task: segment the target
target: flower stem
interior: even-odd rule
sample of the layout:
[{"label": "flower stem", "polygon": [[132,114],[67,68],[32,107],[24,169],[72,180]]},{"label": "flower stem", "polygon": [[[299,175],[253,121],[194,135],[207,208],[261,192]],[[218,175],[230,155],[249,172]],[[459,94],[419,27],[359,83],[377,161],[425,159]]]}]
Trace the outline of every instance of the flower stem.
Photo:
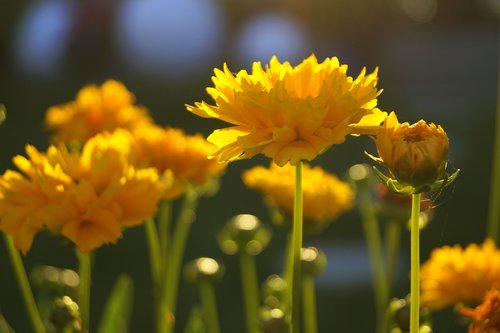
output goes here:
[{"label": "flower stem", "polygon": [[412,194],[411,228],[411,267],[410,306],[410,333],[419,333],[420,288],[420,254],[419,243],[420,225],[419,227],[420,219],[420,209],[421,193]]},{"label": "flower stem", "polygon": [[82,324],[82,332],[86,333],[90,331],[89,327],[90,319],[90,298],[91,276],[91,257],[90,253],[83,253],[77,250],[77,254],[79,262],[79,271],[80,283],[78,292],[79,306]]},{"label": "flower stem", "polygon": [[396,221],[390,221],[386,224],[385,241],[386,245],[387,267],[387,278],[388,292],[390,296],[391,290],[393,282],[395,277],[396,267],[399,256],[401,235],[401,224]]},{"label": "flower stem", "polygon": [[317,333],[317,323],[316,294],[314,278],[311,276],[304,276],[302,280],[303,298],[303,304],[304,326],[304,333]]},{"label": "flower stem", "polygon": [[386,273],[382,247],[381,237],[375,210],[372,203],[369,191],[365,190],[359,190],[360,212],[362,219],[365,236],[371,263],[374,291],[376,304],[377,324],[377,332],[384,333],[387,331],[387,322],[386,317],[389,294],[388,291],[387,277]]},{"label": "flower stem", "polygon": [[9,255],[23,298],[35,333],[44,333],[45,329],[42,321],[35,301],[33,295],[25,269],[22,260],[21,256],[17,250],[14,245],[11,237],[5,234],[4,235],[6,245]]},{"label": "flower stem", "polygon": [[161,278],[161,269],[162,265],[161,258],[161,252],[157,229],[154,221],[151,217],[145,221],[146,236],[148,245],[150,264],[151,276],[153,283],[155,292],[159,292],[160,288]]},{"label": "flower stem", "polygon": [[[195,213],[198,201],[198,196],[195,190],[189,188],[185,194],[172,239],[172,246],[167,266],[167,273],[165,276],[165,284],[163,290],[163,295],[162,304],[163,308],[168,308],[169,313],[165,314],[169,317],[175,318],[177,297],[181,266],[190,229],[190,228],[196,217]],[[168,321],[167,326],[167,333],[173,332],[174,319]]]},{"label": "flower stem", "polygon": [[257,271],[254,257],[242,250],[240,253],[240,262],[242,283],[244,298],[247,329],[247,333],[258,333],[258,314],[259,300],[258,296],[259,294],[257,276]]},{"label": "flower stem", "polygon": [[500,207],[498,204],[500,201],[500,66],[498,70],[497,93],[497,97],[496,120],[493,153],[493,158],[491,179],[490,186],[490,195],[488,219],[488,224],[487,235],[492,238],[497,245],[499,245],[500,239]]},{"label": "flower stem", "polygon": [[[172,205],[171,201],[166,200],[161,202],[158,217],[158,224],[159,240],[161,252],[162,266],[163,270],[167,269],[166,268],[166,264],[168,256],[168,251],[170,239],[170,235],[169,230],[171,219],[172,209]],[[162,272],[163,277],[165,274],[165,272]]]},{"label": "flower stem", "polygon": [[294,202],[294,210],[292,236],[293,246],[291,247],[293,252],[292,272],[292,276],[289,287],[291,291],[291,307],[292,311],[291,316],[291,332],[296,333],[300,333],[300,300],[301,286],[300,282],[301,274],[301,268],[300,257],[302,245],[303,223],[303,204],[302,181],[302,162],[299,162],[296,167]]},{"label": "flower stem", "polygon": [[212,284],[207,281],[202,281],[199,285],[201,300],[205,318],[207,327],[207,333],[220,333],[220,328],[217,310],[217,305],[214,288]]}]

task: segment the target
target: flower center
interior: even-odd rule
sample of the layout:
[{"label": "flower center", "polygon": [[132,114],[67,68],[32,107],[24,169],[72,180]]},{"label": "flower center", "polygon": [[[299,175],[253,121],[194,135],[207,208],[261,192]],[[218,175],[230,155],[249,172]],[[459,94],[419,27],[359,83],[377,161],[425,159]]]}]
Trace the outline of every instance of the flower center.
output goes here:
[{"label": "flower center", "polygon": [[406,131],[408,132],[404,133],[404,138],[402,139],[408,143],[412,143],[419,142],[424,140],[424,136],[423,136],[421,131]]}]

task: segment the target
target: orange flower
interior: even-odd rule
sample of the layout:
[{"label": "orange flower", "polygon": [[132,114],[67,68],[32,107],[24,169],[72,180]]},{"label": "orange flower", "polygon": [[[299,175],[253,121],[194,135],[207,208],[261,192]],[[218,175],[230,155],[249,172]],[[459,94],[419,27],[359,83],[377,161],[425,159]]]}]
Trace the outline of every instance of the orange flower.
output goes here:
[{"label": "orange flower", "polygon": [[436,249],[432,253],[430,259],[422,265],[421,272],[421,304],[431,309],[439,309],[459,302],[477,304],[482,300],[486,292],[494,286],[500,283],[500,251],[491,239],[487,239],[482,245],[474,244],[470,244],[464,249],[457,245],[452,247],[448,246]]},{"label": "orange flower", "polygon": [[112,131],[118,128],[128,129],[132,130],[139,126],[146,124],[151,124],[152,120],[145,108],[133,105],[135,97],[129,92],[123,84],[117,81],[108,80],[100,87],[93,85],[86,86],[79,91],[74,101],[61,105],[49,108],[46,115],[46,123],[49,128],[54,131],[53,142],[77,142],[81,144],[100,132],[108,131]]},{"label": "orange flower", "polygon": [[474,309],[460,308],[459,312],[466,316],[473,318],[474,322],[469,326],[469,333],[500,333],[500,289],[491,289],[486,294],[482,303]]},{"label": "orange flower", "polygon": [[213,155],[221,161],[226,162],[252,157],[260,153],[269,157],[281,167],[288,162],[294,165],[303,160],[311,160],[334,144],[343,143],[347,134],[372,132],[384,119],[387,114],[375,108],[379,92],[376,88],[377,79],[377,70],[367,76],[364,69],[355,80],[347,74],[347,65],[340,65],[338,58],[329,58],[320,64],[313,54],[296,67],[292,67],[288,62],[280,63],[276,57],[271,58],[270,64],[263,69],[260,62],[253,63],[251,75],[243,70],[234,75],[225,64],[223,70],[215,69],[212,79],[215,87],[206,89],[215,102],[214,106],[204,102],[188,105],[187,109],[199,116],[207,118],[217,118],[234,126],[214,131],[207,139],[219,148]]}]

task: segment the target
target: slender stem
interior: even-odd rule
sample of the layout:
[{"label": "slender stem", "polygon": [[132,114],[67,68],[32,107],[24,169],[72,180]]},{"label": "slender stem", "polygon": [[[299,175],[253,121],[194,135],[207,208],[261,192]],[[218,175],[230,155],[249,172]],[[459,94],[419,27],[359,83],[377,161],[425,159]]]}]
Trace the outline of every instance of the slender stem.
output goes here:
[{"label": "slender stem", "polygon": [[388,291],[387,278],[383,254],[381,238],[378,222],[376,217],[376,213],[371,200],[370,193],[366,190],[359,190],[359,203],[363,226],[370,258],[376,306],[377,322],[377,332],[384,333],[387,331],[387,324],[386,315],[389,295]]},{"label": "slender stem", "polygon": [[91,257],[90,253],[83,253],[77,250],[77,254],[79,262],[79,271],[80,283],[78,292],[79,300],[79,306],[82,324],[82,332],[90,332],[89,324],[90,322],[90,298],[91,276]]},{"label": "slender stem", "polygon": [[162,263],[161,258],[161,252],[157,229],[154,221],[151,217],[145,221],[146,236],[148,245],[150,265],[151,276],[156,294],[160,290],[161,278]]},{"label": "slender stem", "polygon": [[401,229],[401,224],[397,221],[389,221],[386,225],[385,240],[386,245],[387,267],[387,278],[388,292],[390,296],[391,290],[395,275],[398,260],[400,252]]},{"label": "slender stem", "polygon": [[303,223],[303,204],[302,181],[302,162],[299,162],[296,167],[294,202],[294,210],[292,236],[293,244],[292,248],[293,252],[292,278],[290,281],[291,299],[290,297],[292,310],[291,319],[291,332],[296,333],[300,333],[300,300],[301,286],[300,282],[301,274],[301,268],[300,257],[302,245]]},{"label": "slender stem", "polygon": [[499,60],[498,68],[497,91],[497,97],[496,120],[493,153],[493,158],[491,180],[488,220],[488,224],[487,235],[493,239],[498,246],[500,239],[500,205],[498,204],[500,201],[500,58]]},{"label": "slender stem", "polygon": [[[284,265],[283,278],[286,282],[289,287],[290,285],[290,281],[292,280],[293,272],[293,237],[291,230],[288,232],[286,246],[286,251],[284,259]],[[285,304],[289,304],[290,301],[291,303],[291,290],[290,288],[290,292],[285,294],[284,301]]]},{"label": "slender stem", "polygon": [[23,263],[21,256],[18,251],[15,247],[11,237],[5,234],[4,235],[6,245],[9,255],[24,301],[35,333],[44,333],[45,329],[38,310],[25,269]]},{"label": "slender stem", "polygon": [[207,326],[207,333],[220,333],[220,327],[218,318],[217,305],[214,288],[210,283],[206,281],[202,281],[199,285],[200,294],[206,322]]},{"label": "slender stem", "polygon": [[316,294],[314,278],[310,276],[304,276],[302,280],[303,300],[304,331],[306,333],[317,333],[317,319],[316,298]]},{"label": "slender stem", "polygon": [[420,218],[420,206],[421,194],[412,194],[411,228],[411,264],[410,307],[410,333],[419,333],[419,318],[420,296],[420,259],[419,238],[420,230],[419,226]]},{"label": "slender stem", "polygon": [[[190,228],[196,217],[195,213],[198,201],[198,196],[195,190],[190,189],[186,193],[178,217],[172,240],[172,246],[168,261],[167,270],[163,292],[162,307],[168,309],[166,315],[169,317],[175,318],[177,297],[181,266],[190,229]],[[173,332],[173,328],[175,319],[172,319],[167,322],[166,332]]]},{"label": "slender stem", "polygon": [[[161,201],[158,217],[158,224],[159,240],[161,252],[162,266],[165,271],[168,255],[169,242],[170,242],[169,228],[171,220],[172,209],[172,205],[171,201]],[[166,272],[162,272],[163,277]]]},{"label": "slender stem", "polygon": [[241,250],[240,255],[240,262],[242,283],[244,298],[247,329],[247,333],[258,333],[258,321],[259,293],[257,277],[257,272],[255,258]]}]

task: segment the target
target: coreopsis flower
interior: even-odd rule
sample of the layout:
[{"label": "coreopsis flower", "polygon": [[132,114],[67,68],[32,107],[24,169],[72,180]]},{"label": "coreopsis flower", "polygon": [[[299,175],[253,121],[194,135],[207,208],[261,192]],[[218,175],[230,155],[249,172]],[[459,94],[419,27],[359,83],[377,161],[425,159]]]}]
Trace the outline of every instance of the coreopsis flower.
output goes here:
[{"label": "coreopsis flower", "polygon": [[500,333],[500,289],[495,288],[488,291],[485,296],[482,303],[473,309],[465,308],[459,308],[460,313],[473,319],[473,323],[469,327],[469,333]]},{"label": "coreopsis flower", "polygon": [[108,80],[99,87],[95,85],[87,85],[78,92],[75,100],[68,103],[52,107],[48,109],[45,120],[46,124],[53,132],[53,141],[57,143],[62,142],[76,142],[81,144],[100,132],[108,131],[110,132],[118,128],[122,128],[132,130],[139,126],[153,122],[145,108],[134,105],[135,96],[121,83],[113,80]]},{"label": "coreopsis flower", "polygon": [[464,249],[459,246],[447,246],[436,249],[432,252],[430,259],[422,265],[421,272],[421,305],[435,310],[460,302],[467,304],[478,304],[483,298],[488,290],[500,283],[500,251],[490,238],[480,245],[476,244],[470,244]]},{"label": "coreopsis flower", "polygon": [[214,145],[210,143],[200,134],[192,135],[185,134],[181,129],[173,128],[163,128],[156,126],[144,126],[134,131],[134,136],[137,153],[137,163],[141,165],[154,167],[162,174],[166,172],[171,172],[174,180],[174,184],[167,189],[163,199],[174,199],[183,193],[188,185],[192,185],[196,187],[200,187],[206,184],[212,179],[219,176],[225,171],[226,165],[208,157],[215,149]]},{"label": "coreopsis flower", "polygon": [[374,159],[387,167],[394,178],[400,184],[400,188],[406,186],[413,188],[413,192],[421,192],[425,190],[431,189],[437,185],[441,186],[447,182],[446,167],[448,159],[449,141],[446,133],[441,126],[432,123],[428,124],[423,120],[411,125],[407,121],[400,124],[395,113],[391,112],[389,116],[385,119],[383,126],[378,129],[376,136],[376,144],[379,157]]},{"label": "coreopsis flower", "polygon": [[61,234],[75,243],[82,252],[87,252],[97,248],[106,243],[114,243],[121,237],[123,228],[140,224],[155,213],[157,204],[164,192],[164,183],[154,168],[136,168],[131,162],[130,154],[131,136],[126,131],[120,130],[111,134],[103,133],[87,141],[80,152],[67,150],[66,145],[50,146],[46,153],[42,153],[29,145],[26,149],[28,157],[16,156],[13,161],[21,172],[9,170],[0,177],[0,229],[13,237],[15,245],[24,253],[28,251],[37,232],[44,229]]},{"label": "coreopsis flower", "polygon": [[204,118],[217,118],[233,126],[214,131],[207,139],[219,148],[213,155],[221,161],[226,162],[253,157],[260,153],[272,159],[277,165],[282,166],[288,162],[294,165],[303,160],[312,160],[330,146],[342,143],[348,134],[372,133],[387,115],[376,108],[377,96],[381,93],[376,89],[377,79],[377,70],[367,75],[364,68],[355,80],[347,74],[347,65],[341,65],[335,56],[319,63],[314,55],[312,55],[294,68],[289,62],[280,63],[274,56],[264,70],[260,62],[253,63],[251,74],[243,70],[234,75],[225,63],[223,70],[215,69],[212,79],[215,87],[206,89],[216,104],[211,105],[203,101],[186,107],[189,111]]},{"label": "coreopsis flower", "polygon": [[[302,172],[303,182],[302,186],[303,192],[303,205],[304,227],[311,231],[320,230],[343,213],[351,209],[354,205],[354,200],[355,196],[349,185],[337,178],[334,174],[328,173],[318,166],[311,167],[304,163]],[[284,211],[285,214],[292,215],[294,202],[295,169],[292,165],[287,165],[280,167],[273,163],[269,168],[258,166],[248,170],[243,173],[242,178],[247,187],[259,191],[273,205]]]}]

